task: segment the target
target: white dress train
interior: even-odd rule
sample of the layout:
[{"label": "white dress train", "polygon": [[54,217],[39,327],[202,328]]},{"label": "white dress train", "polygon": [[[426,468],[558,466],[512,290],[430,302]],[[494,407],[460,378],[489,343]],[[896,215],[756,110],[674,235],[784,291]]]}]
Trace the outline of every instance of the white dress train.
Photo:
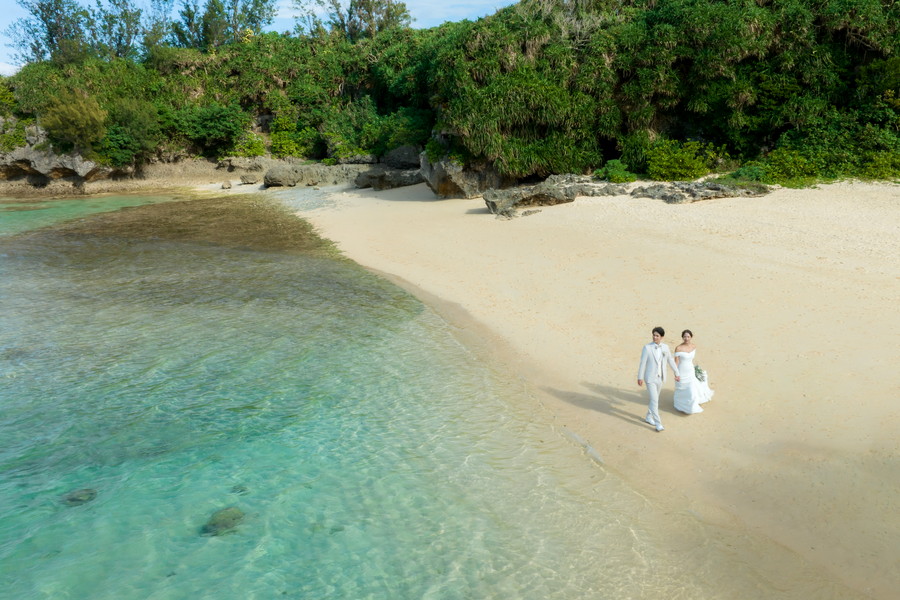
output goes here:
[{"label": "white dress train", "polygon": [[703,412],[701,405],[707,402],[712,398],[714,391],[710,389],[708,372],[703,371],[704,381],[698,380],[695,372],[694,359],[697,350],[689,352],[675,352],[674,355],[678,360],[679,381],[675,383],[674,405],[677,410],[689,414]]}]

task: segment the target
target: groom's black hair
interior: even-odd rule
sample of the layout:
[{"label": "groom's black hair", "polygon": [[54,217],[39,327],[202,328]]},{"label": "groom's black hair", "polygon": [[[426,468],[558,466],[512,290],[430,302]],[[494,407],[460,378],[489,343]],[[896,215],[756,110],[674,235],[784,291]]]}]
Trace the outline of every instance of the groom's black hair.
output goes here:
[{"label": "groom's black hair", "polygon": [[665,332],[663,328],[661,327],[654,327],[652,331],[652,333],[659,333],[660,336],[663,337],[665,336]]}]

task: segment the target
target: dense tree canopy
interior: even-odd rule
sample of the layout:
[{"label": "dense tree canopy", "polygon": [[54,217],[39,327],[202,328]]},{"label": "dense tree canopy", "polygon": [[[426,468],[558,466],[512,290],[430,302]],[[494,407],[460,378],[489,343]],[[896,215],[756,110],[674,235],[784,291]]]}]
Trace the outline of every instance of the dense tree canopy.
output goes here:
[{"label": "dense tree canopy", "polygon": [[819,177],[900,177],[900,4],[885,0],[526,0],[475,22],[464,21],[424,30],[411,29],[406,5],[388,0],[326,0],[326,19],[306,18],[293,35],[261,32],[274,13],[272,0],[160,0],[142,12],[131,0],[104,0],[91,12],[71,0],[20,0],[31,16],[17,25],[19,48],[28,65],[4,83],[14,94],[13,113],[43,123],[61,111],[60,98],[90,103],[91,122],[77,142],[82,150],[117,165],[144,160],[153,153],[176,148],[215,155],[263,145],[274,154],[336,159],[357,154],[382,153],[405,142],[428,147],[429,156],[449,155],[462,162],[490,162],[507,175],[520,178],[563,172],[645,173],[659,178],[692,176],[713,169],[737,169],[738,176],[765,181],[798,181]]}]

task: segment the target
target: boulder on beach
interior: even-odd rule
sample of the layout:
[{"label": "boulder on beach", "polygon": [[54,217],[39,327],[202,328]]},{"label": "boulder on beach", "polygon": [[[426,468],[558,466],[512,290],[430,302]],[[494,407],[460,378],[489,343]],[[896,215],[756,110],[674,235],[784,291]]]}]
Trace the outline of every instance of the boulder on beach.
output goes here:
[{"label": "boulder on beach", "polygon": [[626,188],[621,185],[594,181],[591,177],[572,174],[552,175],[542,182],[535,185],[515,187],[511,188],[486,190],[482,195],[488,209],[495,215],[514,216],[514,209],[518,207],[531,206],[550,206],[558,204],[572,202],[579,196],[614,196],[626,194]]},{"label": "boulder on beach", "polygon": [[433,163],[428,159],[427,153],[420,153],[420,172],[427,186],[440,198],[474,198],[482,194],[485,190],[494,189],[502,189],[515,184],[515,179],[500,174],[491,162],[482,162],[463,165],[448,157],[443,158]]},{"label": "boulder on beach", "polygon": [[354,184],[359,188],[365,188],[370,187],[377,191],[413,185],[423,182],[423,178],[418,168],[414,169],[398,169],[378,165],[370,170],[359,174],[356,178]]}]

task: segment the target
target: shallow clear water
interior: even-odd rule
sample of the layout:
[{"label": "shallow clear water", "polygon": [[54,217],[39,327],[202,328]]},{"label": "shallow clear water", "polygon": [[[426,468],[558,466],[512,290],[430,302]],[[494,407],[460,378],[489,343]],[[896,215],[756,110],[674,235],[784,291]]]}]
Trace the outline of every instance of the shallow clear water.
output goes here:
[{"label": "shallow clear water", "polygon": [[[23,228],[20,218],[0,236],[0,576],[2,598],[180,599],[363,598],[517,599],[630,598],[845,598],[851,596],[805,571],[795,558],[760,541],[704,525],[689,514],[668,514],[646,501],[559,431],[521,383],[492,372],[455,341],[447,325],[409,294],[349,263],[319,254],[264,250],[177,239],[43,230],[35,235],[9,235],[74,216],[64,211]],[[201,527],[214,512],[233,505],[245,516],[230,533],[202,536]],[[62,501],[67,492],[85,488],[96,490],[96,499],[74,507]],[[774,564],[795,574],[785,579]]]},{"label": "shallow clear water", "polygon": [[0,235],[13,234],[51,225],[68,220],[127,207],[151,204],[170,200],[170,197],[158,196],[127,195],[123,196],[109,196],[43,199],[39,198],[20,199],[0,198]]}]

